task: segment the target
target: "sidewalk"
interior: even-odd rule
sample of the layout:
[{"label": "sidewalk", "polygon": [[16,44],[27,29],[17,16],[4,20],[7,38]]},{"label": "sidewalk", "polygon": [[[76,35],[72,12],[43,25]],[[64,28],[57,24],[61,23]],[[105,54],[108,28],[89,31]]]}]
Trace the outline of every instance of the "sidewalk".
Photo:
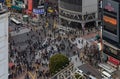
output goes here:
[{"label": "sidewalk", "polygon": [[89,39],[95,37],[97,33],[92,33],[82,36],[82,38],[87,39]]}]

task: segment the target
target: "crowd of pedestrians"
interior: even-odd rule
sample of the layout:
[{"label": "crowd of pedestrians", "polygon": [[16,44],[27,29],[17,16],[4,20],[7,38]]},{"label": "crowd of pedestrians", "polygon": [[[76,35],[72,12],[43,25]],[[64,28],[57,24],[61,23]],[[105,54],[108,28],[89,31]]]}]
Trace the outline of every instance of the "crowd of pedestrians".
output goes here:
[{"label": "crowd of pedestrians", "polygon": [[[10,42],[10,53],[9,51],[10,62],[14,63],[14,66],[10,68],[10,78],[12,79],[17,77],[25,73],[26,73],[26,79],[30,79],[27,77],[30,77],[28,72],[36,72],[37,74],[38,79],[42,77],[47,78],[50,76],[48,65],[49,63],[49,58],[56,53],[66,52],[71,50],[74,49],[75,45],[70,42],[69,38],[64,37],[62,38],[61,36],[57,36],[57,38],[54,38],[52,34],[47,34],[47,35],[48,36],[44,37],[45,35],[40,35],[42,34],[40,33],[45,34],[41,32],[43,32],[43,29],[38,30],[30,29],[32,30],[28,33],[26,33],[26,37],[30,39],[23,40],[19,42],[16,42],[17,39],[12,39],[11,37]],[[24,48],[19,44],[24,43],[28,45]],[[78,50],[76,50],[70,53],[74,53]],[[64,43],[65,42],[66,42],[67,40],[68,44]],[[37,54],[38,56],[38,58],[36,58]],[[38,50],[39,52],[39,56],[38,54]],[[67,52],[66,54],[69,56]],[[81,43],[83,43],[82,40]],[[86,55],[88,55],[87,52]],[[87,50],[86,48],[85,51]]]},{"label": "crowd of pedestrians", "polygon": [[[49,30],[45,31],[45,27],[46,18],[42,17],[45,19],[41,22],[40,23],[42,24],[40,24],[43,28],[34,29],[36,28],[32,26],[30,25],[25,25],[29,30],[30,28],[30,32],[24,34],[24,37],[20,38],[22,37],[16,36],[12,37],[12,35],[9,39],[9,62],[15,64],[11,67],[9,67],[9,79],[16,79],[20,76],[25,75],[25,79],[30,79],[33,77],[29,75],[32,73],[36,73],[36,79],[48,79],[50,77],[49,68],[49,60],[51,56],[57,53],[62,53],[68,56],[70,56],[69,53],[76,53],[77,51],[77,55],[79,53],[77,49],[76,51],[76,45],[70,42],[69,36],[72,37],[74,37],[75,40],[76,38],[84,35],[87,34],[93,30],[90,31],[88,29],[84,34],[82,30],[80,31],[69,31],[71,32],[64,34],[68,37],[64,37],[58,33],[59,34],[55,34],[54,35],[55,31],[48,28],[46,28],[47,29]],[[21,29],[16,28],[12,31],[16,31],[21,30]],[[49,19],[46,20],[52,20],[48,18],[53,18],[55,17],[45,16]],[[53,27],[53,24],[51,23],[49,23],[49,27]],[[88,49],[83,49],[87,52],[85,53],[86,55],[88,51],[86,50],[92,49],[90,48]],[[82,43],[83,45],[83,40],[79,43]],[[10,25],[12,26],[13,24],[11,23]],[[55,19],[57,18],[56,16]],[[35,27],[37,28],[38,26]],[[56,35],[58,36],[53,36]],[[22,26],[24,26],[23,24]],[[96,29],[92,29],[94,30]],[[49,31],[51,32],[48,32]]]},{"label": "crowd of pedestrians", "polygon": [[98,51],[98,46],[93,44],[94,45],[88,46],[86,43],[86,46],[81,49],[80,58],[81,61],[84,62],[88,63],[95,67],[97,67],[97,64],[100,63],[101,63],[101,57],[99,49]]},{"label": "crowd of pedestrians", "polygon": [[[39,32],[39,31],[43,31],[44,30],[34,31],[31,29],[31,32],[33,33],[28,33],[26,34],[27,38],[30,38],[25,40],[23,39],[22,41],[16,42],[17,39],[12,39],[11,37],[10,42],[10,47],[9,58],[10,62],[14,63],[14,67],[13,65],[10,69],[10,77],[11,79],[15,78],[21,74],[22,75],[24,73],[28,72],[32,72],[36,70],[37,69],[39,70],[35,72],[39,74],[38,76],[41,77],[39,76],[44,76],[43,72],[45,72],[47,78],[49,76],[49,72],[50,71],[46,70],[46,66],[47,68],[49,63],[49,58],[54,54],[59,52],[59,53],[65,50],[65,48],[64,50],[65,44],[63,43],[61,43],[61,37],[59,37],[55,39],[50,39],[53,38],[49,33],[47,39],[42,40],[44,39],[43,38]],[[28,45],[24,48],[23,48],[21,44],[24,43]],[[35,70],[35,65],[38,66]],[[65,38],[62,40],[66,40]],[[40,66],[41,68],[38,67]],[[25,74],[27,75],[29,74]],[[29,76],[25,76],[27,77]]]},{"label": "crowd of pedestrians", "polygon": [[[28,71],[32,71],[34,67],[33,68],[33,64],[40,63],[37,61],[35,61],[35,54],[36,54],[35,52],[40,49],[44,48],[46,45],[42,46],[41,43],[43,41],[43,37],[40,36],[40,32],[36,31],[33,31],[31,28],[31,33],[27,33],[26,36],[26,38],[29,38],[25,40],[23,39],[17,42],[15,41],[18,39],[12,39],[12,38],[11,36],[10,43],[10,53],[9,51],[10,62],[13,62],[14,64],[14,66],[10,69],[13,71],[10,71],[10,75],[12,75],[12,78],[13,79],[13,77],[17,77],[16,76]],[[22,44],[28,45],[24,48],[22,46]]]}]

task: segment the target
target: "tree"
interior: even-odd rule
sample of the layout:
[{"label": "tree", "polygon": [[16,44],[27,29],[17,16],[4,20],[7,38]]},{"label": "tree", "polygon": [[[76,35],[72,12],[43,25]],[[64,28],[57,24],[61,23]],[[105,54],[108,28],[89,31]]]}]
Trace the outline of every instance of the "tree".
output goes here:
[{"label": "tree", "polygon": [[50,61],[49,66],[51,75],[53,75],[60,71],[61,69],[65,69],[63,68],[69,65],[69,59],[65,56],[61,54],[57,54],[53,55],[50,59]]}]

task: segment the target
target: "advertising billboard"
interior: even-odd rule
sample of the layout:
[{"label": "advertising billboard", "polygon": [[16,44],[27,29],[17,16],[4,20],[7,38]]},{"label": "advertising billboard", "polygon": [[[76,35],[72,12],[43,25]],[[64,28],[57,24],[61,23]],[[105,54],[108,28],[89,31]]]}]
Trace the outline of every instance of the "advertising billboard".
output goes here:
[{"label": "advertising billboard", "polygon": [[44,14],[45,12],[45,10],[43,9],[33,9],[33,13],[38,14]]},{"label": "advertising billboard", "polygon": [[38,14],[44,14],[45,12],[44,6],[36,6],[38,7],[33,9],[33,13]]},{"label": "advertising billboard", "polygon": [[105,37],[112,40],[116,42],[119,42],[119,3],[112,0],[103,0],[103,37]]},{"label": "advertising billboard", "polygon": [[117,18],[115,18],[104,15],[103,17],[104,25],[104,30],[108,31],[116,35],[117,35]]},{"label": "advertising billboard", "polygon": [[32,5],[33,0],[28,0],[28,11],[32,11],[33,7],[33,3]]}]

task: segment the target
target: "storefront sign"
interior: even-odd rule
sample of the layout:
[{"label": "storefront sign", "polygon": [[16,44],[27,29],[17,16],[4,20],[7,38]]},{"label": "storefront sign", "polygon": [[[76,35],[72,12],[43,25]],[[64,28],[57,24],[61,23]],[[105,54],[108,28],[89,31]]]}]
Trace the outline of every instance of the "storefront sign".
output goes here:
[{"label": "storefront sign", "polygon": [[111,12],[117,13],[119,8],[117,7],[119,7],[119,3],[113,0],[103,0],[103,8],[111,13],[113,13]]},{"label": "storefront sign", "polygon": [[115,65],[119,65],[120,63],[120,61],[112,57],[109,57],[108,61],[114,64]]},{"label": "storefront sign", "polygon": [[43,9],[33,9],[33,13],[38,14],[44,14],[45,10]]}]

